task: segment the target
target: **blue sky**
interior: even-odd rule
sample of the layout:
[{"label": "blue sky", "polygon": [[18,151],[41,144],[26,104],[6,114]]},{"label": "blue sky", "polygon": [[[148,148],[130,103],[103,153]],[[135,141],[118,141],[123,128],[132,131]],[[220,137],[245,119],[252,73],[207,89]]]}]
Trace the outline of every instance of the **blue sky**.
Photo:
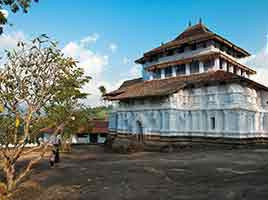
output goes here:
[{"label": "blue sky", "polygon": [[[6,36],[15,37],[18,32],[24,37],[29,38],[45,33],[51,36],[60,42],[60,45],[65,51],[67,46],[67,53],[82,61],[83,65],[89,63],[89,66],[84,66],[92,76],[96,75],[95,87],[99,84],[106,84],[109,89],[114,89],[122,80],[138,75],[139,67],[134,65],[134,60],[140,57],[145,51],[158,46],[162,42],[167,41],[175,37],[186,28],[189,21],[193,24],[197,23],[200,17],[209,28],[255,55],[257,55],[265,48],[266,42],[266,36],[268,32],[268,0],[235,0],[218,1],[212,0],[139,0],[82,0],[70,1],[40,0],[38,4],[34,3],[28,14],[24,14],[18,13],[9,15],[9,20],[14,26],[7,28],[5,34]],[[93,97],[96,99],[91,99],[95,105],[99,97]],[[91,85],[90,89],[96,92]],[[85,45],[82,41],[88,41]],[[93,63],[88,59],[95,60]]]}]

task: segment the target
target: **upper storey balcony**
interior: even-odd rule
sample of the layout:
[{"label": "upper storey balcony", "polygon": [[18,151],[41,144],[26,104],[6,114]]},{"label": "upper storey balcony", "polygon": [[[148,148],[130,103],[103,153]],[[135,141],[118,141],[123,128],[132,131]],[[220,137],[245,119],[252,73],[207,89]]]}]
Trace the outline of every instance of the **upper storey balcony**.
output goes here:
[{"label": "upper storey balcony", "polygon": [[227,55],[221,52],[212,51],[207,53],[194,56],[177,60],[165,62],[153,65],[147,66],[149,67],[144,68],[145,74],[146,73],[149,80],[166,78],[183,75],[189,75],[199,73],[207,72],[213,70],[213,71],[222,70],[233,73],[250,79],[250,75],[255,74],[256,72],[244,65],[239,62],[232,59]]},{"label": "upper storey balcony", "polygon": [[200,23],[188,28],[175,39],[152,50],[144,54],[144,56],[135,62],[143,65],[143,79],[148,80],[166,78],[173,76],[184,75],[188,75],[197,73],[201,73],[212,70],[225,70],[248,78],[257,72],[240,63],[240,59],[249,56],[250,54],[244,50],[218,35],[214,33],[202,24]]}]

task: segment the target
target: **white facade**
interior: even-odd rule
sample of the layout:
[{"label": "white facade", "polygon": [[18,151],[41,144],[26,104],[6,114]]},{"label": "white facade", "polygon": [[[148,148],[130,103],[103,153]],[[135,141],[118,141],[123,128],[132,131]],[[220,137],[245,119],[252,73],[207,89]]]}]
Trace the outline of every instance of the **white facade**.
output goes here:
[{"label": "white facade", "polygon": [[267,102],[263,101],[263,97],[268,98],[268,92],[258,91],[235,84],[229,84],[231,85],[205,87],[192,89],[181,90],[168,98],[156,99],[155,100],[149,99],[144,101],[136,100],[130,104],[122,103],[118,104],[110,116],[109,128],[111,132],[118,133],[138,134],[141,127],[144,135],[174,136],[195,136],[218,137],[243,138],[262,137],[268,136],[268,106]]},{"label": "white facade", "polygon": [[[110,113],[109,128],[111,134],[118,134],[137,135],[137,134],[170,137],[179,136],[229,138],[251,138],[268,137],[268,90],[261,87],[252,87],[249,85],[237,83],[228,83],[228,81],[224,84],[217,84],[208,86],[202,85],[191,88],[185,88],[167,96],[152,97],[147,97],[140,99],[121,100],[114,102],[114,110]],[[232,73],[244,78],[249,79],[251,74],[255,72],[242,64],[238,58],[230,54],[227,47],[219,47],[212,41],[207,41],[205,45],[198,46],[193,50],[186,46],[181,53],[176,52],[171,55],[160,54],[157,58],[143,62],[143,67],[142,72],[144,81],[160,80],[178,76],[190,76],[193,74],[203,73],[220,70]],[[162,67],[153,71],[148,69],[153,66],[162,65],[175,61],[185,60],[193,58],[192,63],[187,62],[183,65],[175,65],[167,64],[167,67]],[[199,59],[200,57],[213,54],[218,52],[223,57],[209,57],[211,62],[204,63],[204,59]],[[185,67],[180,72],[177,67]],[[196,62],[196,68],[193,67],[193,62]]]}]

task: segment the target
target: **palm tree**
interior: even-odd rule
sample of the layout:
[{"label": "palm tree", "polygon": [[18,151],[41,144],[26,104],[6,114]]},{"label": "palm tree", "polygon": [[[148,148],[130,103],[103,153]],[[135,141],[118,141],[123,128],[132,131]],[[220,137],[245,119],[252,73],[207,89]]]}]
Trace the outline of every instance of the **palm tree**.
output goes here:
[{"label": "palm tree", "polygon": [[101,86],[98,88],[101,94],[101,100],[104,104],[106,107],[106,103],[104,97],[107,91],[106,90],[105,86],[101,85],[103,86]]}]

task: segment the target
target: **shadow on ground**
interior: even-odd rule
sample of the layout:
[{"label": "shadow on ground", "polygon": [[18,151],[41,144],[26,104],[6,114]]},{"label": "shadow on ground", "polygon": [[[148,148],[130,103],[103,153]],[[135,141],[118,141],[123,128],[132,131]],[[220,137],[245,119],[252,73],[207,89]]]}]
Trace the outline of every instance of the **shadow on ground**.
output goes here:
[{"label": "shadow on ground", "polygon": [[63,155],[61,163],[54,168],[50,168],[47,161],[44,161],[35,167],[30,179],[24,183],[16,193],[13,199],[26,200],[30,199],[35,200],[85,200],[89,199],[100,200],[123,200],[146,199],[161,200],[166,199],[170,200],[181,199],[259,199],[268,199],[268,150],[264,149],[208,150],[192,150],[188,149],[175,153],[167,153],[147,152],[124,155],[104,152],[103,148],[98,146],[78,146],[74,148],[72,153]]}]

